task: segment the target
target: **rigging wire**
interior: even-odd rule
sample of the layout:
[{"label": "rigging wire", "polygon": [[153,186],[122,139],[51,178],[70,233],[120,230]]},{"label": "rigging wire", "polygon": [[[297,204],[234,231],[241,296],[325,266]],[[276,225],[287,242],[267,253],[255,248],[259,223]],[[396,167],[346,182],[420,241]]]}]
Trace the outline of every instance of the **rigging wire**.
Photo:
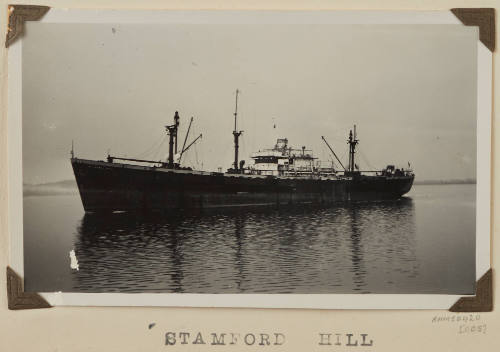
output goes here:
[{"label": "rigging wire", "polygon": [[[198,167],[199,162],[198,155],[198,150],[197,146],[198,142],[197,142],[193,145],[195,154],[195,159],[193,162],[191,157],[190,159],[191,163],[191,164],[193,168]],[[198,135],[198,131],[195,125],[193,128],[193,135],[196,136]]]},{"label": "rigging wire", "polygon": [[328,150],[327,149],[325,145],[322,145],[321,154],[323,159],[325,153],[330,160],[332,164],[332,167],[336,170],[338,170],[339,169],[336,162],[335,161],[332,156],[331,152]]},{"label": "rigging wire", "polygon": [[158,145],[162,141],[166,138],[166,135],[163,134],[155,141],[145,150],[136,156],[135,158],[140,159],[150,154]]},{"label": "rigging wire", "polygon": [[[202,138],[201,138],[193,144],[190,148],[183,153],[182,163],[183,165],[192,167],[194,170],[197,166],[199,169],[199,164],[198,149],[197,144],[202,142]],[[193,124],[191,128],[192,129],[192,133],[194,136],[198,135],[196,125]],[[193,161],[193,154],[188,152],[193,149],[194,149],[195,153],[195,158]]]},{"label": "rigging wire", "polygon": [[152,158],[154,160],[155,160],[158,154],[161,149],[161,148],[167,139],[166,137],[165,137],[157,148]]},{"label": "rigging wire", "polygon": [[195,145],[195,153],[196,161],[198,169],[203,170],[203,165],[204,155],[203,153],[204,149],[203,144],[204,142],[203,137],[199,142],[200,146],[198,151],[198,149],[197,142]]},{"label": "rigging wire", "polygon": [[198,152],[196,144],[194,146],[195,153],[196,167],[196,168],[200,169],[199,164]]},{"label": "rigging wire", "polygon": [[245,159],[244,156],[247,151],[246,146],[244,135],[243,134],[241,135],[242,145],[241,152],[239,156],[239,159],[240,161]]},{"label": "rigging wire", "polygon": [[[238,122],[239,128],[237,129],[243,132],[240,136],[242,142],[241,145],[241,150],[240,148],[238,159],[239,157],[239,161],[244,160],[246,161],[244,156],[246,155],[247,151],[246,140],[245,136],[247,135],[245,134],[246,128],[246,119],[242,118],[245,116],[241,112],[241,106],[242,106],[240,102],[238,102],[238,106],[240,111],[238,113]],[[235,166],[239,168],[239,165]],[[241,90],[239,93],[241,94]]]},{"label": "rigging wire", "polygon": [[361,157],[366,164],[370,169],[371,170],[377,170],[377,168],[376,168],[372,165],[371,165],[366,156],[358,146],[358,151]]},{"label": "rigging wire", "polygon": [[[348,150],[344,150],[344,152],[340,158],[342,160],[346,160],[347,158],[347,156]],[[348,165],[349,164],[348,159],[345,165]],[[347,169],[347,166],[346,167]]]}]

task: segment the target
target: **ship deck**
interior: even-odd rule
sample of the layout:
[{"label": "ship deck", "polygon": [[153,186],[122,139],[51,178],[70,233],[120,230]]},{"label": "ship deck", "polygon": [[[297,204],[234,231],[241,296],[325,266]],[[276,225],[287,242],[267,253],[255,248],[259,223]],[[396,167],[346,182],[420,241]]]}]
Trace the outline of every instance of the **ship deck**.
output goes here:
[{"label": "ship deck", "polygon": [[170,173],[195,175],[214,176],[219,176],[250,179],[284,179],[289,180],[293,179],[298,180],[352,180],[352,176],[334,175],[328,176],[315,174],[305,175],[288,175],[284,176],[270,175],[246,174],[241,174],[222,172],[209,171],[193,170],[173,169],[162,167],[138,165],[134,164],[111,162],[76,158],[72,158],[71,161],[75,163],[82,163],[98,167],[117,168],[125,168],[135,170],[139,170]]}]

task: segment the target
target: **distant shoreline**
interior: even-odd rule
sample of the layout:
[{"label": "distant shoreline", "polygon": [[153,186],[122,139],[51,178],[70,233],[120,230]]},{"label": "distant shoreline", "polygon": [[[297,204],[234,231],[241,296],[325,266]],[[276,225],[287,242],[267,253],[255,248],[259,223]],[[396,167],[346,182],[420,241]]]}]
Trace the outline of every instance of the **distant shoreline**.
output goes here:
[{"label": "distant shoreline", "polygon": [[414,185],[448,185],[467,184],[476,184],[476,180],[423,180],[421,181],[414,181]]},{"label": "distant shoreline", "polygon": [[41,184],[23,184],[23,196],[38,196],[57,195],[78,194],[78,188],[75,180],[64,180],[62,181],[45,183]]}]

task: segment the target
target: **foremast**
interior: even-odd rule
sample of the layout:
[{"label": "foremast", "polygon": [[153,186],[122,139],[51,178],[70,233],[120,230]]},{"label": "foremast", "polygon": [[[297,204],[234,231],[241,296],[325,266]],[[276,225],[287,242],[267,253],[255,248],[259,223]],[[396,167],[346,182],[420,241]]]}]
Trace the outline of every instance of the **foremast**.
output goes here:
[{"label": "foremast", "polygon": [[179,123],[179,116],[177,111],[176,110],[174,117],[174,124],[165,126],[169,136],[169,150],[167,166],[169,168],[174,168],[174,143],[175,145],[175,153],[177,153],[177,135]]},{"label": "foremast", "polygon": [[240,173],[238,162],[239,139],[240,135],[244,132],[242,131],[238,131],[237,128],[237,121],[238,99],[239,91],[237,88],[236,93],[235,103],[234,122],[234,128],[233,132],[234,140],[234,157],[233,168],[235,173]]}]

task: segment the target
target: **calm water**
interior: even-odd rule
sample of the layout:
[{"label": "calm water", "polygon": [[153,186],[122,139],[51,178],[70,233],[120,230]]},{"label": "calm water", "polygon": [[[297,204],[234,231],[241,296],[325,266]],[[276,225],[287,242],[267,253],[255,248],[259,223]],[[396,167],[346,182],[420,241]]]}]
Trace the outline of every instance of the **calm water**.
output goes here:
[{"label": "calm water", "polygon": [[[328,208],[308,208],[281,210],[266,210],[179,216],[172,219],[139,217],[124,213],[111,215],[105,218],[84,214],[79,195],[29,196],[24,198],[25,287],[26,291],[133,292],[247,293],[444,293],[465,294],[473,292],[475,277],[475,185],[440,185],[436,186],[414,186],[407,198],[389,202],[364,202]],[[70,269],[70,250],[75,250],[80,270]]]}]

